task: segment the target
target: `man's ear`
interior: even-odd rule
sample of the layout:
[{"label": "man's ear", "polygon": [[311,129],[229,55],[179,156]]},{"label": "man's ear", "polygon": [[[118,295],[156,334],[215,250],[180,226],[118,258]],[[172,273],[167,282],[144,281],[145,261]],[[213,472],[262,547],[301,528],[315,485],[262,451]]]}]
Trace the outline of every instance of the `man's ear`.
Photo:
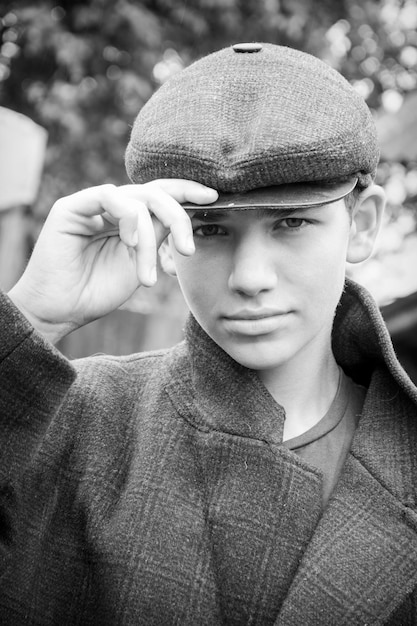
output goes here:
[{"label": "man's ear", "polygon": [[385,192],[380,186],[372,185],[361,192],[353,209],[350,233],[347,254],[347,261],[351,263],[359,263],[365,260],[371,255],[374,248],[375,241],[381,225],[382,217],[385,205]]},{"label": "man's ear", "polygon": [[172,254],[170,242],[169,243],[170,235],[162,243],[159,248],[158,252],[161,265],[163,271],[169,275],[175,277],[176,275],[176,268],[174,259]]}]

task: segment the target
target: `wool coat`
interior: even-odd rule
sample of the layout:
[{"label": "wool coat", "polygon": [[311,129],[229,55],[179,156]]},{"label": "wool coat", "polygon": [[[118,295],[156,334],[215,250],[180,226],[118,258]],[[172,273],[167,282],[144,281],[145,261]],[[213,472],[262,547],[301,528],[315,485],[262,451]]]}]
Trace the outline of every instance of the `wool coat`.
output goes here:
[{"label": "wool coat", "polygon": [[192,318],[188,321],[185,341],[169,350],[123,357],[98,356],[71,363],[41,338],[3,295],[0,299],[1,319],[0,370],[0,623],[16,626],[100,625],[193,626],[248,625],[307,626],[384,624],[402,626],[417,624],[417,454],[417,391],[397,362],[379,311],[367,292],[349,282],[337,311],[333,336],[334,355],[347,374],[367,388],[364,410],[340,479],[324,512],[321,506],[321,473],[282,445],[283,412],[253,372],[237,364],[212,342]]}]

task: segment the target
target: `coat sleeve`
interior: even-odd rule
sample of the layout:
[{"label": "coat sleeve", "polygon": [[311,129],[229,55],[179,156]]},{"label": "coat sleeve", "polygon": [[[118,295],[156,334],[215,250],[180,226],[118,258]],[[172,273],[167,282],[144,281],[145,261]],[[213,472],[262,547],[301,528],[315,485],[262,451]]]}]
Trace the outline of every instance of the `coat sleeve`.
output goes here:
[{"label": "coat sleeve", "polygon": [[0,292],[0,564],[12,546],[19,505],[19,484],[26,468],[39,447],[51,421],[58,410],[76,376],[73,366],[50,344],[39,335],[6,295]]}]

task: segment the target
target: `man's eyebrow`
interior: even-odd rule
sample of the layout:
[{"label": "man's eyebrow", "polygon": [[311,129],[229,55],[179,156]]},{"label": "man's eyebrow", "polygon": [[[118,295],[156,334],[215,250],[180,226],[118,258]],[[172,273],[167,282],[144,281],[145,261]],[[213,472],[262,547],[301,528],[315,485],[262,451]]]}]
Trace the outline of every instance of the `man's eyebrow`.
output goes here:
[{"label": "man's eyebrow", "polygon": [[321,206],[309,207],[298,207],[281,209],[279,208],[256,208],[256,207],[244,209],[199,209],[192,212],[189,216],[193,219],[207,223],[221,222],[227,220],[231,212],[237,213],[235,212],[253,211],[257,219],[285,219],[291,216],[295,213],[303,212],[307,212],[312,209],[319,208]]}]

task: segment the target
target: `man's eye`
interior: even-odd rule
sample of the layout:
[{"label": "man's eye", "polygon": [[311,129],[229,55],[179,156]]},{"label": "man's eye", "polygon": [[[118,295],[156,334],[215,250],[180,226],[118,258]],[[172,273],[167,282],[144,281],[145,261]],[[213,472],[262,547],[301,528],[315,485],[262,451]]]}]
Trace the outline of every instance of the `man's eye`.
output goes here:
[{"label": "man's eye", "polygon": [[296,230],[301,228],[308,223],[306,219],[295,217],[289,217],[278,221],[275,227],[277,229]]},{"label": "man's eye", "polygon": [[285,221],[285,225],[289,227],[290,228],[298,228],[302,226],[304,224],[305,220],[301,218],[299,218],[291,217],[284,220]]},{"label": "man's eye", "polygon": [[204,237],[225,236],[225,232],[223,228],[218,225],[214,224],[208,224],[204,225],[197,226],[194,230],[194,234],[197,236]]}]

